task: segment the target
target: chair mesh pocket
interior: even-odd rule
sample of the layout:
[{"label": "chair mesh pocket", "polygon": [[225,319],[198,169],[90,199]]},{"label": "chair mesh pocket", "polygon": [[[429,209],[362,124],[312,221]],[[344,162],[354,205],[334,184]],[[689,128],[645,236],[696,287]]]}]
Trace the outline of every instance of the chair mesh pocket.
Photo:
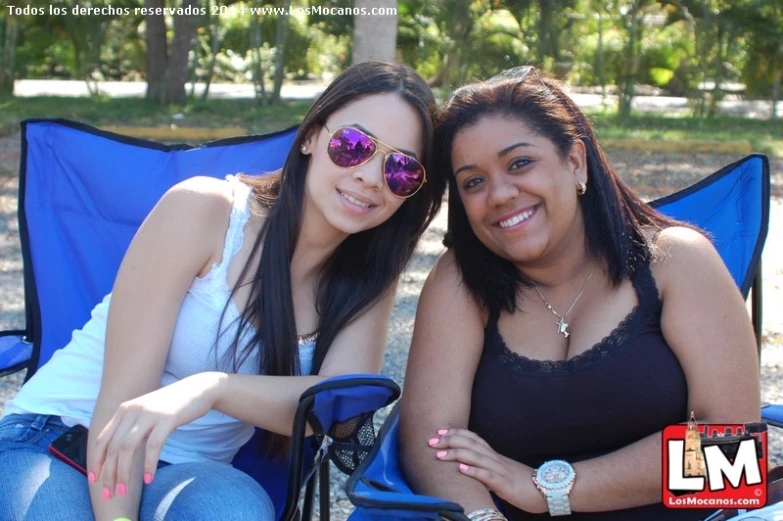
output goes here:
[{"label": "chair mesh pocket", "polygon": [[373,411],[358,415],[343,422],[335,423],[328,434],[334,440],[330,450],[332,460],[339,470],[346,474],[351,474],[368,454],[375,441],[375,432],[373,422]]}]

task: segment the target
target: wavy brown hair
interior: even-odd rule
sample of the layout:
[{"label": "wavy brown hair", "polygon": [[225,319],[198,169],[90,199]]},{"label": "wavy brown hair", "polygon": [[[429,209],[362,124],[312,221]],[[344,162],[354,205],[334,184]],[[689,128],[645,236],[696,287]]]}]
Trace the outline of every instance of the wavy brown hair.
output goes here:
[{"label": "wavy brown hair", "polygon": [[645,203],[619,178],[604,153],[587,118],[556,82],[542,78],[528,68],[524,77],[507,77],[468,85],[457,90],[444,108],[437,123],[435,134],[435,167],[440,175],[449,179],[448,231],[445,244],[453,249],[459,270],[468,289],[481,305],[490,310],[504,310],[511,313],[517,310],[517,297],[521,289],[534,285],[511,262],[496,255],[481,242],[472,230],[454,178],[451,154],[454,140],[458,132],[477,123],[484,116],[498,116],[521,121],[533,131],[551,141],[561,159],[565,159],[576,142],[582,140],[586,149],[589,191],[579,199],[584,222],[588,252],[606,263],[611,281],[616,285],[633,273],[640,263],[649,261],[654,248],[643,228],[661,229],[682,224],[661,214]]}]

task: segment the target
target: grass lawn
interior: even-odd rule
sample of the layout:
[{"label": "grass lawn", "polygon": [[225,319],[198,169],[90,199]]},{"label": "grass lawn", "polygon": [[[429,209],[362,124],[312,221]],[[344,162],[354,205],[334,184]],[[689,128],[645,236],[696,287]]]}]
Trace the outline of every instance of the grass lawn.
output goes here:
[{"label": "grass lawn", "polygon": [[589,113],[589,117],[593,123],[599,139],[603,138],[626,139],[630,138],[668,141],[701,140],[729,141],[736,140],[749,141],[754,152],[761,152],[773,157],[783,157],[783,120],[762,120],[723,116],[710,119],[668,115],[636,114],[624,120],[614,113],[602,113]]},{"label": "grass lawn", "polygon": [[[117,125],[144,127],[166,127],[170,126],[218,128],[227,127],[240,127],[251,133],[262,133],[282,129],[300,121],[311,103],[307,101],[287,102],[280,106],[263,107],[250,100],[218,100],[194,101],[184,106],[162,107],[138,98],[59,98],[55,97],[23,98],[0,96],[0,128],[7,132],[16,128],[21,120],[32,117],[67,118],[98,126]],[[749,141],[754,151],[765,153],[773,157],[783,157],[783,120],[771,121],[722,116],[710,119],[699,119],[683,116],[639,114],[623,120],[612,112],[589,113],[600,138],[661,140],[676,142],[686,140]],[[174,114],[182,114],[184,118],[174,119]]]},{"label": "grass lawn", "polygon": [[[194,101],[183,106],[162,107],[139,98],[110,98],[106,97],[86,98],[39,97],[29,98],[16,98],[9,96],[0,96],[0,126],[6,129],[15,129],[21,120],[32,117],[65,118],[80,121],[94,126],[116,125],[144,127],[166,127],[174,124],[181,127],[204,127],[208,128],[241,127],[249,133],[263,133],[286,128],[300,121],[311,104],[307,101],[290,102],[279,106],[263,107],[250,100],[220,100]],[[173,119],[174,114],[183,114],[183,119]]]}]

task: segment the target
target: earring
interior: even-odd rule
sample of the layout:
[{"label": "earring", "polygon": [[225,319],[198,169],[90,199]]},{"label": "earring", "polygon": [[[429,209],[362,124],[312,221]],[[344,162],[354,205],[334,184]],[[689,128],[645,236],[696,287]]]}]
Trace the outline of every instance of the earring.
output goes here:
[{"label": "earring", "polygon": [[301,151],[303,154],[307,152],[307,146],[303,144],[302,146],[301,144]]},{"label": "earring", "polygon": [[577,189],[577,193],[580,195],[584,195],[586,193],[587,189],[586,183],[580,181]]}]

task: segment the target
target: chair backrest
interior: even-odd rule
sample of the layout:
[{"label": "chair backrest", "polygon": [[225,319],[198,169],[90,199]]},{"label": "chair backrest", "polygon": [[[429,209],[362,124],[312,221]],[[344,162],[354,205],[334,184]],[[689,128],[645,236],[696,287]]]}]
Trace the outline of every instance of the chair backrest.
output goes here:
[{"label": "chair backrest", "polygon": [[[761,155],[751,155],[722,169],[690,187],[651,203],[656,208],[667,215],[692,224],[708,232],[743,296],[747,296],[757,271],[768,228],[770,184],[768,159]],[[398,407],[394,408],[380,432],[373,450],[346,483],[347,496],[357,508],[350,517],[351,521],[380,521],[410,518],[467,520],[461,506],[441,499],[413,494],[405,479],[398,459]]]},{"label": "chair backrest", "polygon": [[650,204],[667,215],[695,225],[708,232],[714,244],[744,297],[747,297],[757,270],[768,229],[770,190],[768,158],[755,153],[727,166],[695,184],[667,197],[655,201]]},{"label": "chair backrest", "polygon": [[[199,175],[221,178],[238,172],[259,175],[281,168],[295,138],[297,127],[270,134],[218,140],[201,146],[167,145],[101,131],[93,127],[64,120],[27,120],[22,125],[22,164],[20,170],[20,231],[25,267],[26,336],[34,345],[28,365],[28,378],[58,350],[67,344],[73,331],[82,327],[89,319],[92,308],[111,290],[121,261],[140,224],[163,194],[171,187],[182,180]],[[239,453],[233,463],[259,480],[272,498],[279,515],[284,502],[288,473],[288,461],[265,461],[262,466],[256,447],[264,433],[257,429],[253,438]]]},{"label": "chair backrest", "polygon": [[233,173],[261,174],[281,168],[295,136],[296,128],[265,135],[226,139],[195,147],[187,145],[166,145],[104,132],[89,126],[62,120],[29,120],[23,123],[22,164],[20,171],[20,228],[25,265],[31,267],[25,274],[25,289],[28,337],[35,344],[27,378],[58,349],[66,345],[73,331],[86,324],[92,309],[111,289],[121,261],[140,224],[163,194],[176,183],[199,174],[220,178]]}]

